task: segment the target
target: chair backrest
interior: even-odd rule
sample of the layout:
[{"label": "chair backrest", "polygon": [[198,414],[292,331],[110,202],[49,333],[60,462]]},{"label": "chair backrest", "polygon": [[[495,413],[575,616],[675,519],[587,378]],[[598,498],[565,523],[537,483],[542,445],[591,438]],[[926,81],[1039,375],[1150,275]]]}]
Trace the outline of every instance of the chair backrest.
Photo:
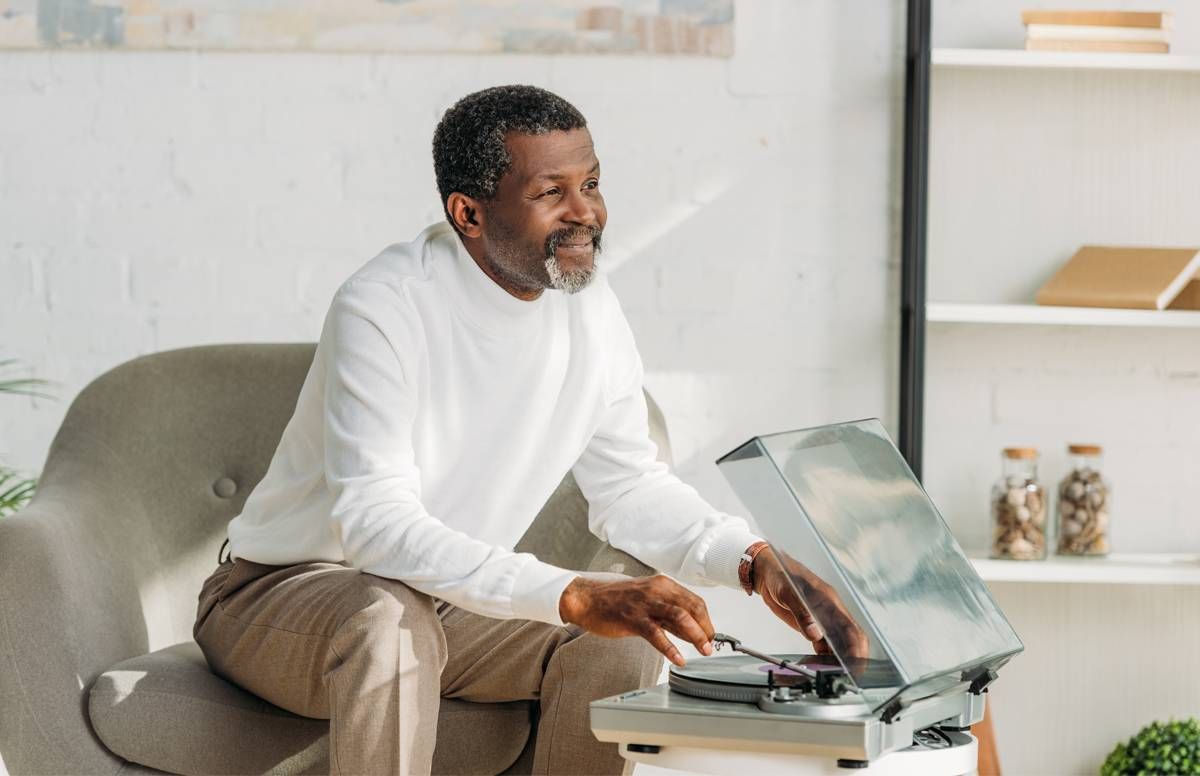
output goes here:
[{"label": "chair backrest", "polygon": [[[18,773],[115,772],[121,765],[92,735],[86,712],[86,692],[97,675],[118,661],[190,639],[199,585],[213,569],[226,526],[264,474],[292,412],[316,350],[314,343],[210,345],[162,352],[127,361],[94,380],[73,401],[51,445],[35,497],[19,514],[0,520],[0,763]],[[648,572],[644,566],[596,539],[587,531],[586,504],[568,475],[518,546],[551,562],[575,568],[620,568],[634,575]],[[651,401],[651,425],[663,459],[670,457],[662,415]]]}]

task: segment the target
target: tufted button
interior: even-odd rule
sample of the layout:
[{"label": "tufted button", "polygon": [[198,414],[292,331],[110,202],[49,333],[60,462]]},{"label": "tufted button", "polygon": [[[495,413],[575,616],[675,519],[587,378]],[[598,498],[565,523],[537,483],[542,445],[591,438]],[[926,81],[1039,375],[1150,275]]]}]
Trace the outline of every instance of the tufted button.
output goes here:
[{"label": "tufted button", "polygon": [[230,498],[237,492],[237,484],[230,477],[221,477],[213,484],[213,490],[218,497],[225,498]]}]

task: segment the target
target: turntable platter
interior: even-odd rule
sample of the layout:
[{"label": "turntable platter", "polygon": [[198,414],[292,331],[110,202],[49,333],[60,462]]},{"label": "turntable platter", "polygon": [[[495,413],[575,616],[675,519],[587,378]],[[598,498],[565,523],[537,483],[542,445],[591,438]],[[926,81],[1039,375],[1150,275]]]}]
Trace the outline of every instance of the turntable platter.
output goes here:
[{"label": "turntable platter", "polygon": [[[700,699],[752,704],[765,712],[818,719],[845,719],[869,714],[870,708],[858,692],[846,692],[834,697],[819,697],[812,693],[780,690],[773,694],[768,691],[769,674],[773,674],[776,688],[794,688],[804,686],[805,681],[802,675],[749,655],[734,655],[692,659],[683,667],[671,666],[669,676],[669,688],[675,692]],[[775,656],[791,664],[799,665],[811,671],[834,671],[842,675],[842,669],[836,658],[828,655],[785,654]],[[866,671],[887,672],[885,661],[871,661]]]},{"label": "turntable platter", "polygon": [[[684,667],[670,666],[669,682],[672,689],[695,697],[749,703],[755,703],[767,689],[769,672],[774,672],[777,683],[786,683],[786,677],[800,675],[748,655],[733,655],[691,659]],[[783,660],[815,669],[840,667],[834,656],[802,654],[782,654],[777,656]]]}]

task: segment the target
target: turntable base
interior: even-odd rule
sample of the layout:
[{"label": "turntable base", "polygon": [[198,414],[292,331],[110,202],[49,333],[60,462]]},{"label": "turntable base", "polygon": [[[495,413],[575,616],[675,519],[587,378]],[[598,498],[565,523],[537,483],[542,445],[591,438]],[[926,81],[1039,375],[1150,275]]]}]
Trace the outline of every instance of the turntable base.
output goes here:
[{"label": "turntable base", "polygon": [[[968,733],[946,732],[952,742],[950,747],[936,749],[916,745],[889,754],[862,768],[847,768],[826,757],[779,753],[764,753],[683,746],[663,746],[656,752],[630,751],[627,744],[620,744],[620,754],[631,762],[653,766],[677,773],[712,774],[719,776],[743,776],[747,774],[786,774],[790,776],[948,776],[977,776],[978,747],[975,738]],[[646,773],[645,769],[639,768],[636,773]]]},{"label": "turntable base", "polygon": [[798,655],[764,665],[757,656],[699,657],[684,667],[671,667],[669,682],[590,703],[591,729],[597,740],[616,743],[625,759],[677,772],[739,776],[773,772],[793,776],[972,776],[976,773],[978,744],[965,730],[982,716],[983,699],[969,691],[965,682],[945,692],[918,698],[889,715],[865,702],[858,690],[842,683],[842,669],[824,665],[818,656]]}]

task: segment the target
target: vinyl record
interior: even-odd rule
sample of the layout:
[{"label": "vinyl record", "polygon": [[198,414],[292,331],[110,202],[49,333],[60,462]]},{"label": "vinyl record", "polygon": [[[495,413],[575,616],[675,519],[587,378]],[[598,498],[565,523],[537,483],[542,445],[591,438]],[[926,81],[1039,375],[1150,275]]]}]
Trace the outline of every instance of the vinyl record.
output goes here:
[{"label": "vinyl record", "polygon": [[[758,696],[768,683],[768,672],[774,672],[776,684],[789,685],[789,674],[796,675],[775,665],[747,655],[728,655],[693,659],[683,667],[670,666],[669,681],[671,688],[689,695],[713,699],[746,701]],[[890,662],[879,658],[857,661],[851,676],[859,688],[898,687],[903,683]],[[842,668],[834,655],[794,654],[780,654],[775,657],[812,668]]]},{"label": "vinyl record", "polygon": [[[713,700],[755,703],[766,689],[768,682],[768,672],[774,672],[776,684],[786,684],[789,675],[799,677],[796,673],[747,655],[731,655],[692,659],[684,667],[670,666],[669,685],[672,690],[691,696]],[[784,654],[776,656],[787,661],[813,667],[839,667],[835,657],[803,654]]]},{"label": "vinyl record", "polygon": [[[760,688],[768,685],[768,672],[773,671],[776,677],[784,677],[795,673],[747,655],[729,655],[691,659],[684,667],[670,666],[670,675],[699,681]],[[774,655],[791,663],[815,667],[840,667],[837,659],[830,655],[792,654]]]}]

